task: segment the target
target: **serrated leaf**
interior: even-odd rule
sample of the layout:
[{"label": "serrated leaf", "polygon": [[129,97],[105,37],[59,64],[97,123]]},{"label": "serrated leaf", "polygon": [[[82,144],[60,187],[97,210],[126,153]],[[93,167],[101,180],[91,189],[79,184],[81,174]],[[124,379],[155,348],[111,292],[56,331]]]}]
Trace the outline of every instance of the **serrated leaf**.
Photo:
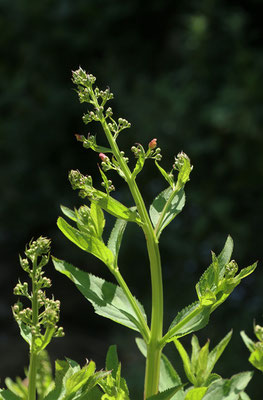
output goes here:
[{"label": "serrated leaf", "polygon": [[202,307],[198,301],[180,311],[172,322],[168,331],[169,332],[165,335],[169,336],[167,341],[171,341],[173,337],[179,338],[203,328],[205,326],[206,326],[209,320],[210,311],[210,307]]},{"label": "serrated leaf", "polygon": [[112,266],[114,262],[114,258],[112,253],[106,246],[102,240],[97,237],[91,235],[86,232],[81,232],[76,229],[69,224],[61,217],[59,217],[57,223],[58,227],[67,238],[83,250],[92,254],[109,266]]},{"label": "serrated leaf", "polygon": [[[160,371],[159,391],[163,391],[170,388],[175,387],[182,384],[181,380],[179,376],[169,360],[168,359],[163,353],[161,357],[160,370]],[[183,400],[184,398],[184,393],[182,388],[181,390],[177,392],[175,396],[171,399],[174,400]]]},{"label": "serrated leaf", "polygon": [[122,239],[127,223],[127,221],[119,219],[117,219],[114,226],[112,230],[108,241],[107,246],[110,249],[114,256],[115,261],[114,263],[116,268],[118,257]]},{"label": "serrated leaf", "polygon": [[[62,260],[57,259],[53,257],[53,262],[56,270],[66,275],[74,282],[76,286],[88,301],[90,301],[93,306],[96,313],[128,327],[132,329],[140,332],[140,323],[133,309],[127,299],[122,289],[118,286],[108,282],[102,279],[86,272],[82,271],[70,264]],[[146,321],[146,316],[142,306],[134,297],[134,299],[141,311]]]},{"label": "serrated leaf", "polygon": [[161,192],[154,200],[151,206],[149,211],[152,222],[156,232],[156,236],[159,237],[162,231],[182,210],[184,206],[185,202],[185,195],[183,189],[178,192],[174,191],[170,186],[168,188]]},{"label": "serrated leaf", "polygon": [[253,373],[251,372],[243,372],[233,376],[229,379],[221,379],[214,382],[208,389],[202,400],[238,400],[240,395],[244,390],[247,386],[252,377]]},{"label": "serrated leaf", "polygon": [[147,400],[171,400],[176,393],[182,388],[182,385],[172,388],[168,389],[155,395],[148,397]]}]

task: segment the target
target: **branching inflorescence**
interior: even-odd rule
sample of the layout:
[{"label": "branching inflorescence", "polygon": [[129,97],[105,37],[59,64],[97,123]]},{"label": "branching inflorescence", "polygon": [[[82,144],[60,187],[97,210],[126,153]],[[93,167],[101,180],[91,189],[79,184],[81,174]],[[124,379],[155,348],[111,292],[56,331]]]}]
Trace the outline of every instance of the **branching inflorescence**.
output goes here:
[{"label": "branching inflorescence", "polygon": [[[163,334],[163,290],[161,260],[159,248],[159,238],[164,229],[183,209],[185,202],[184,188],[189,179],[192,167],[189,157],[183,151],[177,155],[170,171],[166,171],[160,164],[162,157],[156,138],[150,140],[146,150],[140,142],[132,146],[131,150],[135,157],[135,165],[130,170],[128,157],[118,147],[117,140],[120,132],[130,127],[130,123],[124,118],[113,119],[113,110],[105,104],[114,97],[108,88],[104,91],[94,87],[96,78],[81,68],[73,72],[73,80],[81,103],[87,103],[93,108],[82,115],[85,124],[95,121],[100,122],[110,147],[99,146],[96,136],[76,135],[77,140],[82,143],[84,148],[97,152],[101,162],[99,169],[102,179],[103,190],[95,189],[91,176],[86,176],[75,170],[70,172],[69,179],[73,189],[79,191],[79,195],[90,202],[89,206],[85,205],[73,211],[62,205],[61,210],[76,226],[71,225],[61,216],[58,220],[58,226],[65,236],[83,250],[99,258],[109,269],[117,281],[117,286],[78,269],[62,260],[53,259],[55,268],[69,277],[84,295],[94,305],[95,312],[141,333],[142,343],[138,339],[137,343],[146,358],[144,399],[184,399],[185,393],[180,379],[169,363],[170,367],[174,372],[174,379],[168,383],[160,372],[167,360],[162,353],[165,345],[174,341],[178,350],[183,354],[178,338],[194,332],[204,327],[208,322],[210,314],[226,299],[243,278],[253,272],[256,267],[256,263],[238,272],[238,267],[235,261],[231,259],[233,248],[233,241],[229,235],[221,253],[217,256],[212,252],[212,263],[204,273],[196,285],[197,301],[177,313],[167,332]],[[118,255],[127,222],[134,222],[143,230],[146,240],[150,267],[152,290],[152,303],[151,322],[149,326],[143,307],[133,295],[119,269]],[[156,196],[148,211],[136,181],[137,175],[141,172],[147,159],[153,161],[169,186]],[[126,181],[135,205],[129,208],[115,199],[111,194],[115,189],[111,179],[107,177],[108,170],[114,170]],[[117,218],[107,243],[103,233],[105,224],[104,211]],[[199,397],[185,397],[189,399],[201,399],[215,382],[210,377],[212,369],[208,368]],[[197,395],[195,386],[192,390],[193,396]],[[218,357],[211,356],[214,364]],[[196,350],[199,346],[194,340]],[[251,378],[246,375],[244,380]]]}]

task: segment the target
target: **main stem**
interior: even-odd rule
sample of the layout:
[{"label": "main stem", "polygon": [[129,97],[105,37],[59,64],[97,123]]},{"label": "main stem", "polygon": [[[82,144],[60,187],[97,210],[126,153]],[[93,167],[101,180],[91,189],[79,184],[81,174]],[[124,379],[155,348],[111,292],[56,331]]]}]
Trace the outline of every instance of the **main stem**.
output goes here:
[{"label": "main stem", "polygon": [[[32,340],[30,350],[30,356],[29,373],[28,377],[29,381],[28,390],[28,400],[36,400],[36,384],[37,362],[37,355],[34,351],[35,337],[34,331],[32,334]],[[33,264],[32,289],[32,323],[33,327],[36,327],[38,322],[38,303],[37,299],[36,280],[36,276],[37,260],[34,260]]]},{"label": "main stem", "polygon": [[163,290],[162,277],[161,262],[158,242],[141,194],[134,178],[133,178],[130,170],[122,156],[116,142],[113,138],[110,130],[104,117],[101,117],[101,123],[114,155],[120,166],[125,176],[128,185],[136,205],[138,212],[143,223],[142,228],[146,237],[147,248],[150,264],[152,291],[152,302],[151,325],[150,336],[147,345],[147,353],[145,379],[144,398],[145,399],[157,393],[159,385],[160,364],[162,349],[160,343],[162,338],[163,328]]}]

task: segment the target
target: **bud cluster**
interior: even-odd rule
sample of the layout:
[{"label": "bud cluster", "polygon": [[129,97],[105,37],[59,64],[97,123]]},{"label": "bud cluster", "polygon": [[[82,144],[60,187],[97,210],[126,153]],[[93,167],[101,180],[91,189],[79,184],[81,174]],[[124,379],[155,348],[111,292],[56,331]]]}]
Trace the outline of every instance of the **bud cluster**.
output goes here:
[{"label": "bud cluster", "polygon": [[85,70],[84,70],[80,67],[78,70],[74,71],[72,71],[72,76],[73,76],[72,80],[74,84],[79,85],[86,86],[90,86],[94,84],[96,80],[96,77],[91,74],[87,74]]},{"label": "bud cluster", "polygon": [[[105,90],[100,90],[97,86],[93,91],[92,87],[96,80],[96,78],[91,74],[87,74],[81,67],[77,70],[72,72],[72,77],[73,83],[77,85],[77,90],[80,102],[88,102],[94,106],[94,111],[91,111],[86,114],[84,114],[83,119],[84,123],[87,124],[93,120],[98,121],[103,117],[103,113],[106,102],[110,100],[114,97],[109,88]],[[108,109],[106,112],[105,117],[112,115],[112,111]]]},{"label": "bud cluster", "polygon": [[[113,114],[111,106],[104,111],[105,104],[110,100],[114,98],[113,94],[108,87],[106,90],[100,90],[97,86],[94,90],[92,86],[96,79],[93,75],[87,73],[83,69],[79,68],[79,69],[73,72],[73,81],[77,86],[77,92],[81,103],[86,102],[90,103],[93,107],[93,111],[89,111],[83,115],[82,119],[85,124],[87,124],[93,121],[100,121],[105,123],[105,119],[110,119],[110,121],[107,125],[109,129],[112,133],[115,140],[121,131],[125,129],[130,128],[131,124],[127,120],[123,118],[118,118],[117,122],[112,118]],[[94,150],[93,146],[86,146],[91,148]],[[81,138],[80,141],[84,141]]]},{"label": "bud cluster", "polygon": [[26,258],[19,257],[21,266],[28,274],[31,279],[31,292],[29,292],[28,282],[21,283],[19,280],[14,289],[14,294],[18,296],[23,296],[27,298],[31,304],[31,307],[24,307],[20,299],[12,308],[14,317],[22,330],[27,329],[31,332],[32,340],[30,346],[34,346],[37,338],[43,339],[47,329],[52,328],[52,334],[49,341],[50,341],[52,336],[59,336],[63,335],[63,329],[57,327],[57,323],[59,320],[59,314],[60,302],[47,298],[46,293],[42,289],[51,287],[51,280],[43,275],[44,273],[43,268],[47,263],[49,259],[50,247],[50,240],[40,236],[36,241],[31,240],[25,251]]},{"label": "bud cluster", "polygon": [[176,157],[175,158],[175,162],[173,166],[174,169],[180,171],[184,165],[184,164],[186,160],[189,162],[190,162],[190,160],[188,156],[182,151],[176,155],[178,156]]},{"label": "bud cluster", "polygon": [[[79,209],[74,212],[76,212],[77,220],[77,226],[80,231],[91,234],[93,236],[101,237],[102,232],[98,230],[97,221],[96,216],[94,220],[94,214],[91,209],[94,205],[92,203],[91,208],[85,205],[80,207]],[[102,210],[101,213],[103,213]]]},{"label": "bud cluster", "polygon": [[71,170],[69,173],[69,180],[71,184],[73,190],[80,189],[84,190],[88,190],[88,189],[92,190],[92,177],[90,176],[85,176],[82,174],[81,174],[79,170]]},{"label": "bud cluster", "polygon": [[90,111],[90,112],[84,114],[82,118],[84,123],[87,124],[93,121],[99,121],[100,118],[99,118],[98,114],[93,112],[94,111]]},{"label": "bud cluster", "polygon": [[161,150],[158,146],[157,148],[157,139],[153,139],[149,142],[147,151],[146,153],[143,147],[140,143],[137,143],[136,146],[132,146],[131,149],[131,150],[134,154],[135,158],[139,158],[143,157],[145,159],[153,159],[157,161],[159,161],[162,159]]},{"label": "bud cluster", "polygon": [[231,260],[226,266],[225,271],[225,278],[229,279],[234,278],[238,270],[238,265],[235,260]]}]

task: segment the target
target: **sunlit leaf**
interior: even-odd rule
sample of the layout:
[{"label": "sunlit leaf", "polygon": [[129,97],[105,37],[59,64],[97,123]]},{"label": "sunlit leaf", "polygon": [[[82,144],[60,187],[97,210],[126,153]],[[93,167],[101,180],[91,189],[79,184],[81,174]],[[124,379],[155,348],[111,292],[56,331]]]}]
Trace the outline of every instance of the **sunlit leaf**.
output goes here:
[{"label": "sunlit leaf", "polygon": [[69,224],[61,217],[59,217],[57,223],[59,228],[67,238],[83,250],[88,252],[92,254],[109,266],[113,265],[114,261],[114,258],[112,253],[107,247],[101,239],[86,232],[81,232]]},{"label": "sunlit leaf", "polygon": [[176,393],[182,388],[182,385],[172,388],[168,389],[155,395],[148,397],[147,400],[171,400]]},{"label": "sunlit leaf", "polygon": [[167,334],[169,337],[168,341],[171,341],[174,336],[177,338],[181,337],[194,332],[206,326],[209,320],[210,311],[210,307],[202,307],[198,301],[178,312],[175,318],[171,324]]},{"label": "sunlit leaf", "polygon": [[159,237],[162,231],[182,210],[184,206],[185,202],[185,195],[183,189],[178,192],[172,191],[174,190],[170,187],[160,193],[154,200],[151,206],[149,211],[152,222],[156,232],[156,236]]},{"label": "sunlit leaf", "polygon": [[216,380],[208,389],[202,400],[225,400],[223,399],[230,400],[238,400],[240,395],[244,390],[247,386],[252,377],[253,372],[243,372],[233,376],[229,379],[224,379]]},{"label": "sunlit leaf", "polygon": [[[74,282],[76,286],[88,301],[90,301],[93,306],[96,313],[128,327],[132,329],[140,332],[140,323],[135,313],[123,291],[120,287],[93,275],[78,269],[70,264],[58,259],[53,258],[55,269],[64,274]],[[146,316],[143,308],[139,302],[134,298],[143,315],[146,321]]]},{"label": "sunlit leaf", "polygon": [[114,256],[115,260],[115,266],[117,265],[118,255],[120,248],[123,235],[124,232],[128,221],[117,219],[114,226],[112,230],[108,241],[107,246],[111,251]]}]

